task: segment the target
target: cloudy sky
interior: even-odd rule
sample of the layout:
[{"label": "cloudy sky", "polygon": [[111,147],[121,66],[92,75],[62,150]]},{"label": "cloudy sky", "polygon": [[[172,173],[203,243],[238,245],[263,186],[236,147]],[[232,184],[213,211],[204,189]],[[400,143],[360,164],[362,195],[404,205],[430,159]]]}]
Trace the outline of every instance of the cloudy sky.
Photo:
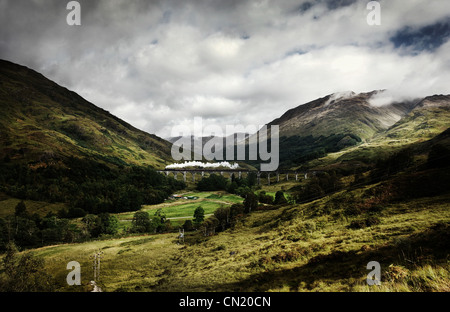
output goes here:
[{"label": "cloudy sky", "polygon": [[173,125],[192,125],[195,116],[203,117],[204,124],[233,125],[262,125],[280,116],[287,110],[328,94],[345,91],[364,92],[381,89],[390,90],[384,97],[392,99],[450,93],[450,2],[446,0],[381,0],[381,26],[370,26],[367,22],[369,1],[353,0],[299,0],[295,1],[271,0],[159,0],[81,0],[81,26],[69,26],[66,21],[68,0],[0,0],[0,57],[32,68],[142,130],[164,137],[170,136]]}]

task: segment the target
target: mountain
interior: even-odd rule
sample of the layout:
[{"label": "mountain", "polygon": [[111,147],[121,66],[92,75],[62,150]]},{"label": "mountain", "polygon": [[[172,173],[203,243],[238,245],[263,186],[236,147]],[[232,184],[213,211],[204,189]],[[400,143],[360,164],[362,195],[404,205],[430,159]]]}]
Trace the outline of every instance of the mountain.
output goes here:
[{"label": "mountain", "polygon": [[[332,94],[298,106],[287,111],[278,118],[267,124],[269,131],[271,126],[279,125],[280,146],[279,144],[280,169],[290,169],[301,166],[311,167],[310,162],[324,157],[330,153],[334,153],[332,162],[342,155],[335,154],[341,150],[344,155],[342,160],[372,162],[378,157],[377,153],[386,153],[393,147],[399,148],[405,145],[424,140],[428,140],[446,130],[450,122],[450,96],[437,95],[405,101],[394,102],[384,105],[378,105],[371,99],[385,91],[378,90],[370,92],[357,94],[351,91]],[[245,163],[249,166],[259,168],[261,160],[251,161],[246,159]],[[226,141],[224,137],[223,142],[224,150],[217,153],[225,156]],[[203,147],[211,137],[201,137]],[[174,144],[180,137],[167,139]],[[191,137],[192,142],[197,142],[201,138]],[[244,140],[248,144],[249,136]],[[234,144],[243,144],[235,141]]]},{"label": "mountain", "polygon": [[[371,97],[383,91],[373,91],[371,92],[357,94],[353,92],[348,92],[332,94],[299,106],[288,111],[278,118],[269,123],[267,126],[278,125],[280,132],[280,168],[289,168],[301,165],[311,160],[352,147],[377,142],[398,141],[399,145],[415,142],[421,139],[429,139],[445,130],[450,120],[450,96],[438,95],[409,101],[397,102],[381,106],[371,104]],[[429,133],[423,137],[423,133]]]},{"label": "mountain", "polygon": [[[75,93],[53,82],[31,69],[6,61],[0,61],[0,106],[2,110],[0,121],[0,159],[12,160],[38,166],[43,162],[58,162],[70,157],[87,158],[108,164],[119,165],[131,164],[163,168],[172,161],[170,153],[171,143],[156,136],[143,132],[84,99]],[[355,159],[355,153],[361,153],[375,146],[398,146],[429,139],[447,129],[450,120],[449,111],[450,95],[437,95],[411,101],[397,102],[388,105],[378,106],[371,104],[371,98],[383,91],[374,91],[366,93],[343,92],[329,95],[291,109],[267,125],[280,125],[280,168],[298,167],[309,161],[323,157],[330,153],[346,151],[345,157]],[[256,166],[260,161],[247,161],[249,165]],[[210,138],[202,138],[203,146]],[[170,138],[170,142],[176,142],[178,138]],[[357,146],[362,148],[351,149]]]},{"label": "mountain", "polygon": [[[347,164],[348,167],[355,166],[359,166],[375,162],[380,158],[386,157],[390,154],[406,147],[410,147],[414,148],[417,144],[433,140],[444,133],[447,133],[450,126],[450,95],[433,95],[418,100],[412,109],[398,121],[386,130],[378,132],[371,138],[354,147],[350,147],[329,155],[320,159],[314,160],[306,164],[309,167],[318,167],[325,168],[331,164]],[[425,154],[430,150],[430,146],[421,149],[426,150]]]},{"label": "mountain", "polygon": [[284,136],[288,137],[297,135],[318,137],[322,136],[327,137],[339,133],[353,134],[364,140],[369,138],[380,131],[387,129],[398,121],[415,106],[414,102],[398,103],[377,107],[370,104],[370,98],[380,91],[374,91],[369,93],[356,94],[353,92],[348,92],[332,94],[297,107],[288,111],[279,118],[269,123],[268,125],[279,125],[280,129],[280,136]]},{"label": "mountain", "polygon": [[450,95],[433,95],[420,100],[409,113],[402,117],[403,118],[393,125],[385,132],[379,135],[394,140],[407,141],[421,141],[430,139],[444,131],[450,126]]},{"label": "mountain", "polygon": [[154,135],[149,134],[134,127],[104,110],[87,101],[77,94],[51,81],[35,71],[25,67],[0,59],[0,106],[2,113],[0,117],[0,159],[4,159],[28,163],[37,167],[42,162],[57,162],[72,157],[87,158],[107,164],[120,165],[130,164],[163,168],[170,160],[170,143]]},{"label": "mountain", "polygon": [[41,213],[44,217],[48,212],[57,213],[61,217],[75,218],[93,214],[132,211],[139,210],[143,204],[154,204],[161,203],[176,191],[185,188],[184,183],[157,173],[156,169],[163,169],[170,161],[170,143],[160,138],[137,129],[106,111],[85,100],[75,93],[53,82],[31,69],[5,61],[0,61],[0,106],[2,113],[0,117],[0,215],[8,215],[15,208],[7,203],[25,199],[28,205],[41,207]]}]

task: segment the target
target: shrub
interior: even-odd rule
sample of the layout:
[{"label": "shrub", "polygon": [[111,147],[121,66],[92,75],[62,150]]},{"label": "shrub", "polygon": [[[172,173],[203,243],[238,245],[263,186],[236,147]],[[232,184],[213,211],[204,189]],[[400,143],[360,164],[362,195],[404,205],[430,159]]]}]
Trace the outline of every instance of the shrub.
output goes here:
[{"label": "shrub", "polygon": [[366,227],[366,223],[365,221],[361,219],[356,219],[358,220],[354,220],[350,223],[349,228],[354,229],[360,229]]},{"label": "shrub", "polygon": [[276,205],[280,205],[287,204],[287,201],[285,197],[283,192],[281,191],[277,191],[275,197],[274,204]]},{"label": "shrub", "polygon": [[246,196],[243,203],[244,205],[245,213],[249,213],[253,210],[256,210],[258,206],[258,200],[256,196],[253,192],[249,192]]},{"label": "shrub", "polygon": [[366,226],[368,227],[379,224],[381,222],[380,218],[376,216],[371,215],[369,216],[365,219]]},{"label": "shrub", "polygon": [[379,217],[371,215],[370,215],[363,219],[358,219],[354,220],[350,223],[349,228],[354,229],[359,229],[363,228],[368,227],[379,224],[381,221]]},{"label": "shrub", "polygon": [[409,275],[409,271],[405,268],[403,266],[391,264],[388,268],[388,269],[385,273],[388,280],[392,282],[394,282],[404,278]]},{"label": "shrub", "polygon": [[344,208],[344,214],[347,216],[357,216],[361,214],[362,212],[362,211],[358,205],[356,205],[352,204],[354,205],[349,205]]},{"label": "shrub", "polygon": [[269,205],[273,204],[273,197],[269,195],[266,195],[265,191],[261,191],[258,196],[258,200],[260,203],[269,204]]},{"label": "shrub", "polygon": [[80,208],[69,208],[69,209],[66,215],[68,219],[69,218],[81,218],[86,216],[87,214],[87,213],[84,209]]},{"label": "shrub", "polygon": [[290,250],[292,251],[288,251],[279,253],[271,258],[274,262],[288,262],[297,260],[301,255],[298,251],[294,250]]},{"label": "shrub", "polygon": [[223,244],[220,245],[213,249],[213,251],[217,251],[226,250],[226,246]]},{"label": "shrub", "polygon": [[190,231],[194,230],[193,222],[190,220],[186,220],[183,225],[184,226],[182,226],[185,231]]}]

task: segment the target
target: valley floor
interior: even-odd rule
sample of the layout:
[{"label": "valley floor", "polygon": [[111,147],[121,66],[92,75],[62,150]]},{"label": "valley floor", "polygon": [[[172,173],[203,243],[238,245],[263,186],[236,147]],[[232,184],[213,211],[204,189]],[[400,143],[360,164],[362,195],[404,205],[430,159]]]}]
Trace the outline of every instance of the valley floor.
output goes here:
[{"label": "valley floor", "polygon": [[[450,220],[450,194],[431,198],[424,198],[389,204],[378,214],[379,222],[375,225],[354,229],[348,227],[355,218],[346,216],[340,210],[317,214],[341,193],[306,204],[281,206],[273,210],[253,212],[240,220],[236,227],[208,237],[196,232],[187,232],[184,244],[179,244],[177,233],[146,235],[89,242],[45,247],[33,251],[36,255],[44,257],[46,271],[53,276],[58,285],[57,291],[86,291],[93,276],[91,256],[98,251],[102,251],[100,286],[105,292],[120,291],[166,291],[171,292],[196,291],[336,291],[340,292],[373,291],[450,291],[449,243],[448,239]],[[71,261],[79,261],[82,269],[82,286],[70,286],[66,285],[67,265]],[[381,286],[367,286],[366,278],[370,271],[366,267],[369,261],[378,261],[381,266]]]}]

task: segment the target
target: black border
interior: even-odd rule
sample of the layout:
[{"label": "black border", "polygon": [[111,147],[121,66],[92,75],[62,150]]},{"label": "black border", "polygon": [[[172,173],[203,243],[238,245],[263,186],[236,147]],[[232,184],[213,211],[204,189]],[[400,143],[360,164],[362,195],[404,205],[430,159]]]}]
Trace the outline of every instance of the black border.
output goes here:
[{"label": "black border", "polygon": [[[17,309],[27,307],[34,309],[41,307],[45,309],[53,309],[57,311],[82,308],[86,310],[106,311],[110,310],[131,312],[136,311],[160,311],[164,312],[179,311],[307,311],[330,311],[343,310],[368,311],[372,310],[383,311],[417,309],[421,306],[432,308],[445,307],[450,298],[449,293],[381,293],[377,292],[355,293],[334,293],[329,292],[299,293],[254,292],[230,293],[189,292],[171,293],[148,292],[136,293],[121,293],[0,293],[1,304],[5,309],[10,304]],[[270,306],[236,307],[227,307],[222,304],[225,297],[263,297],[270,298]],[[179,307],[180,300],[187,297],[197,299],[214,299],[214,303],[211,309],[204,307]]]}]

